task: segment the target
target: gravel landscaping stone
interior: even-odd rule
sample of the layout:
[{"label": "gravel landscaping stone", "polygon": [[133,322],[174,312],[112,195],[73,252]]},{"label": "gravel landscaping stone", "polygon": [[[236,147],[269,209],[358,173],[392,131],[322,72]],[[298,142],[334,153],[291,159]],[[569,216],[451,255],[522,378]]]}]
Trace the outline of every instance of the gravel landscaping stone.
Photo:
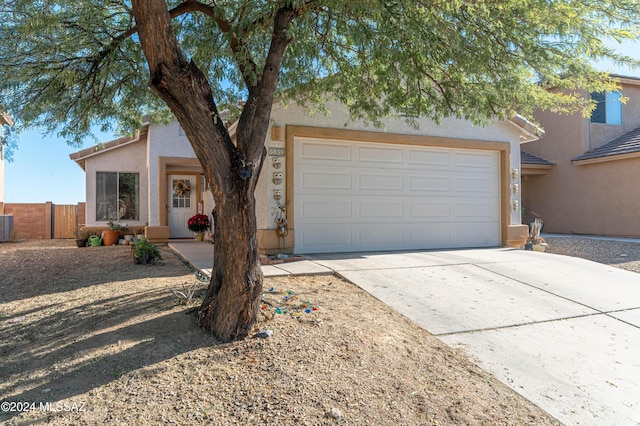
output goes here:
[{"label": "gravel landscaping stone", "polygon": [[[71,425],[121,424],[242,425],[450,425],[471,424],[498,425],[550,425],[558,422],[475,364],[465,352],[450,347],[359,288],[333,276],[266,279],[261,319],[253,334],[269,329],[271,336],[221,344],[197,326],[196,312],[206,287],[165,246],[161,250],[163,261],[156,265],[133,265],[128,246],[77,248],[72,240],[0,243],[0,400],[28,409],[0,412],[0,423],[11,425],[38,424]],[[196,288],[193,302],[185,305],[171,290],[183,290],[183,283]]]}]

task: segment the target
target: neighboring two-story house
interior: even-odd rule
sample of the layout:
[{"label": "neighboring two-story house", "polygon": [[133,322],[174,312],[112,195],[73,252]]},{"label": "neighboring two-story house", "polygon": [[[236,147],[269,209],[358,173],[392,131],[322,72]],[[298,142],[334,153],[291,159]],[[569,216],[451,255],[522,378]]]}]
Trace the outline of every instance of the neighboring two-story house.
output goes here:
[{"label": "neighboring two-story house", "polygon": [[[522,158],[522,199],[528,222],[539,216],[544,220],[544,232],[623,236],[640,236],[640,94],[640,78],[617,76],[622,86],[621,93],[595,93],[590,96],[599,103],[590,119],[580,115],[562,116],[546,112],[536,114],[536,118],[544,129],[545,135],[539,140],[523,147]],[[621,103],[621,96],[627,100]]]}]

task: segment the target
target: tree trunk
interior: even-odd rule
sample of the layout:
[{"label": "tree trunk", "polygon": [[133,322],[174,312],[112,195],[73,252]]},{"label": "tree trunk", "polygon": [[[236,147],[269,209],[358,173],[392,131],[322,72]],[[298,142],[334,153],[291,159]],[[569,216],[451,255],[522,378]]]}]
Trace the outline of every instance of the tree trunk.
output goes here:
[{"label": "tree trunk", "polygon": [[262,291],[263,277],[260,265],[256,234],[255,198],[252,190],[248,193],[240,189],[226,196],[222,203],[216,205],[214,223],[215,243],[213,269],[210,284],[200,309],[200,324],[222,341],[227,341],[244,338],[250,332],[258,317]]},{"label": "tree trunk", "polygon": [[[248,89],[248,98],[239,120],[234,144],[219,114],[207,78],[193,61],[188,61],[180,48],[165,0],[132,0],[132,6],[141,45],[149,64],[151,87],[167,104],[182,126],[202,166],[216,203],[214,231],[215,235],[214,261],[211,281],[200,311],[200,324],[223,342],[246,337],[257,320],[261,298],[263,278],[260,267],[256,233],[256,223],[254,191],[265,156],[264,142],[283,56],[291,38],[287,30],[299,11],[288,5],[282,5],[273,18],[273,35],[263,70],[251,59],[242,59],[238,65]],[[231,25],[215,12],[215,6],[207,6],[199,2],[183,2],[180,7],[203,12],[215,17],[217,24],[229,32]],[[230,43],[232,50],[237,54],[247,47],[234,35]],[[253,74],[259,75],[254,82]]]}]

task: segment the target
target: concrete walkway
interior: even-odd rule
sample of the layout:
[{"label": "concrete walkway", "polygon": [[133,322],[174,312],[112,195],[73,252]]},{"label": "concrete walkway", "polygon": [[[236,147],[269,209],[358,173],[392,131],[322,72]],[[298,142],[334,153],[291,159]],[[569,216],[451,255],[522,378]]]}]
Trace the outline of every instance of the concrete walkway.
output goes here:
[{"label": "concrete walkway", "polygon": [[295,267],[299,273],[308,265],[325,273],[332,271],[359,286],[406,316],[448,344],[461,347],[474,357],[480,365],[516,391],[564,423],[570,425],[640,425],[640,275],[589,261],[551,254],[507,249],[479,249],[471,250],[377,253],[359,253],[307,256],[305,263]]},{"label": "concrete walkway", "polygon": [[[187,261],[209,279],[211,275],[213,260],[213,253],[214,245],[206,242],[198,242],[191,240],[170,240],[169,245],[176,253]],[[274,265],[265,265],[261,266],[264,277],[270,277],[304,275],[329,275],[334,274],[332,270],[328,268],[307,260],[293,262]]]}]

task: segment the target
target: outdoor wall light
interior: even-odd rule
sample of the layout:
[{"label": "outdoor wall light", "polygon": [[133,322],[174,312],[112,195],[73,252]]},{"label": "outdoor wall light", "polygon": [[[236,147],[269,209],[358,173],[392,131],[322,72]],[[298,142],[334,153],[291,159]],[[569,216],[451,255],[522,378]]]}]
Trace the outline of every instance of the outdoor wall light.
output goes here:
[{"label": "outdoor wall light", "polygon": [[282,141],[284,140],[283,135],[283,130],[281,126],[277,126],[273,125],[271,129],[271,140],[274,141]]}]

